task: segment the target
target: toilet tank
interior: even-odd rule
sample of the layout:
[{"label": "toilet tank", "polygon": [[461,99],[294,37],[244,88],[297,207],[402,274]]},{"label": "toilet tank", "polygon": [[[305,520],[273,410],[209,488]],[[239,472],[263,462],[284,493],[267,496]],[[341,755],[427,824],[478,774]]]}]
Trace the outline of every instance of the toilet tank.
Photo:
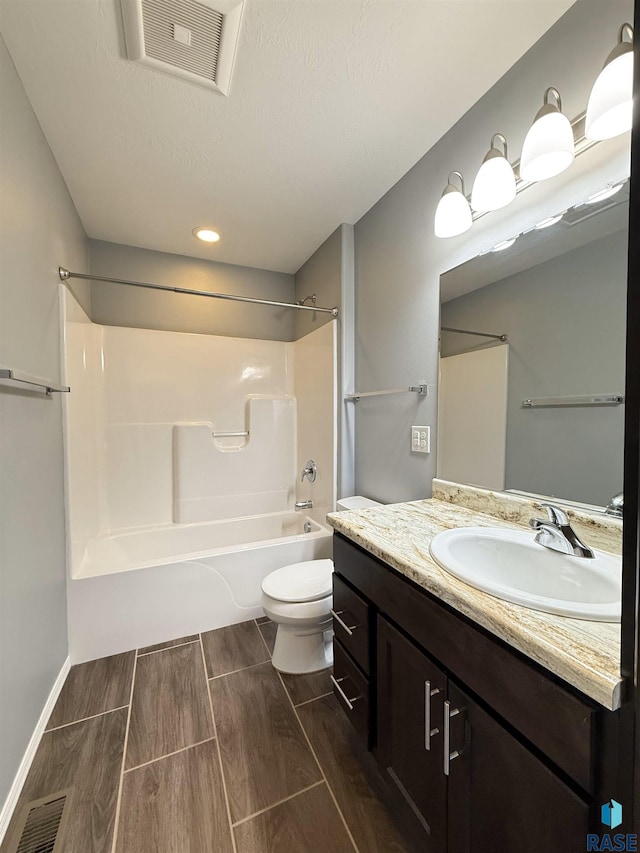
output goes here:
[{"label": "toilet tank", "polygon": [[336,506],[337,511],[362,509],[370,507],[380,506],[383,505],[378,502],[362,496],[343,497],[337,501]]}]

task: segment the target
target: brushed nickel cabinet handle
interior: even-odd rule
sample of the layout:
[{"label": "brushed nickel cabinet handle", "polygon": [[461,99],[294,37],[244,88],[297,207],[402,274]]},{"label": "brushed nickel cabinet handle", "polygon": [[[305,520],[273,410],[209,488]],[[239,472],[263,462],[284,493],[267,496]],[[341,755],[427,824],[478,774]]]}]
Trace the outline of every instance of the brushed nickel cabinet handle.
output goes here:
[{"label": "brushed nickel cabinet handle", "polygon": [[431,688],[431,681],[425,681],[425,710],[424,714],[425,726],[425,750],[430,751],[431,747],[431,737],[439,733],[439,728],[431,728],[431,697],[432,697],[440,693],[439,688]]},{"label": "brushed nickel cabinet handle", "polygon": [[339,617],[347,611],[343,611],[345,610],[337,611],[331,609],[331,614],[335,619],[347,633],[349,636],[353,636],[353,631],[360,627],[359,625],[355,625],[349,626]]},{"label": "brushed nickel cabinet handle", "polygon": [[350,710],[353,710],[353,703],[362,697],[360,695],[349,699],[346,694],[341,687],[340,683],[345,681],[346,677],[341,678],[337,679],[331,674],[330,679],[334,686],[337,690]]},{"label": "brushed nickel cabinet handle", "polygon": [[451,718],[460,714],[460,710],[455,708],[451,709],[451,704],[449,700],[445,700],[444,705],[444,760],[443,769],[445,777],[450,775],[450,761],[460,756],[459,750],[450,751],[450,722]]}]

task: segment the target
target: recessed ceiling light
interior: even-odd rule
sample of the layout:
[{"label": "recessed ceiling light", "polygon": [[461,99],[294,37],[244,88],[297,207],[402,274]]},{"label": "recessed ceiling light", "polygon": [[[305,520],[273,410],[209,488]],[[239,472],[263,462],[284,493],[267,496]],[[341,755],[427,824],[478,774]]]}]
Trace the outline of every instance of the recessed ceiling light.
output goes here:
[{"label": "recessed ceiling light", "polygon": [[585,204],[595,204],[611,197],[621,190],[623,183],[612,186],[608,186],[592,195],[586,200]]},{"label": "recessed ceiling light", "polygon": [[546,218],[541,221],[535,226],[535,230],[541,230],[545,228],[549,227],[555,224],[561,220],[565,213],[560,213],[560,214]]},{"label": "recessed ceiling light", "polygon": [[192,232],[195,237],[207,243],[214,243],[220,241],[220,234],[211,228],[204,226],[201,226],[194,228]]},{"label": "recessed ceiling light", "polygon": [[513,246],[516,241],[517,237],[515,237],[503,241],[499,243],[490,250],[493,252],[498,252],[503,251]]}]

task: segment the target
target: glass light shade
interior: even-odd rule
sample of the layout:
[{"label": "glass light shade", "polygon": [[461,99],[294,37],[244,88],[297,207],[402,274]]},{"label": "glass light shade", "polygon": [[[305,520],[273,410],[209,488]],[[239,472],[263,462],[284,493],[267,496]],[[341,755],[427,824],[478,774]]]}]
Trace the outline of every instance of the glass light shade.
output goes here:
[{"label": "glass light shade", "polygon": [[450,183],[445,190],[436,209],[434,227],[435,235],[440,238],[444,238],[457,236],[472,228],[472,213],[471,208],[464,194]]},{"label": "glass light shade", "polygon": [[499,243],[491,249],[491,252],[500,252],[505,250],[509,248],[515,244],[517,237],[514,237],[503,241]]},{"label": "glass light shade", "polygon": [[633,89],[633,48],[631,44],[625,43],[618,47],[628,48],[620,55],[608,62],[600,73],[593,86],[588,102],[585,127],[585,135],[590,140],[603,140],[615,137],[631,129],[632,125]]},{"label": "glass light shade", "polygon": [[478,212],[486,212],[499,209],[509,204],[516,197],[516,183],[513,169],[507,158],[495,149],[492,149],[485,159],[479,170],[474,182],[471,199],[471,207]]},{"label": "glass light shade", "polygon": [[555,224],[561,220],[564,216],[564,212],[544,219],[534,226],[534,230],[542,230]]},{"label": "glass light shade", "polygon": [[574,137],[570,122],[566,116],[554,108],[553,110],[537,117],[527,134],[523,146],[520,165],[520,175],[526,182],[534,182],[549,179],[559,174],[570,166],[574,159]]},{"label": "glass light shade", "polygon": [[620,184],[608,186],[602,190],[599,191],[590,196],[586,199],[585,204],[597,204],[617,194],[622,188],[624,184],[620,182]]}]

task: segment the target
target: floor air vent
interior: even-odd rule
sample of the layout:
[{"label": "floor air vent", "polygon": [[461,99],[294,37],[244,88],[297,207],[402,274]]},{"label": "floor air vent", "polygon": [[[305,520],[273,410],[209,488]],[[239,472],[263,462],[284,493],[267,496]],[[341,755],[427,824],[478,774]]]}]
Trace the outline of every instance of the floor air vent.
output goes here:
[{"label": "floor air vent", "polygon": [[8,853],[64,853],[64,831],[68,814],[69,790],[57,792],[44,798],[28,803],[23,809],[13,840],[8,849]]},{"label": "floor air vent", "polygon": [[199,85],[213,89],[228,96],[242,14],[243,0],[143,0],[121,0],[128,58],[152,66],[166,73],[181,77]]}]

